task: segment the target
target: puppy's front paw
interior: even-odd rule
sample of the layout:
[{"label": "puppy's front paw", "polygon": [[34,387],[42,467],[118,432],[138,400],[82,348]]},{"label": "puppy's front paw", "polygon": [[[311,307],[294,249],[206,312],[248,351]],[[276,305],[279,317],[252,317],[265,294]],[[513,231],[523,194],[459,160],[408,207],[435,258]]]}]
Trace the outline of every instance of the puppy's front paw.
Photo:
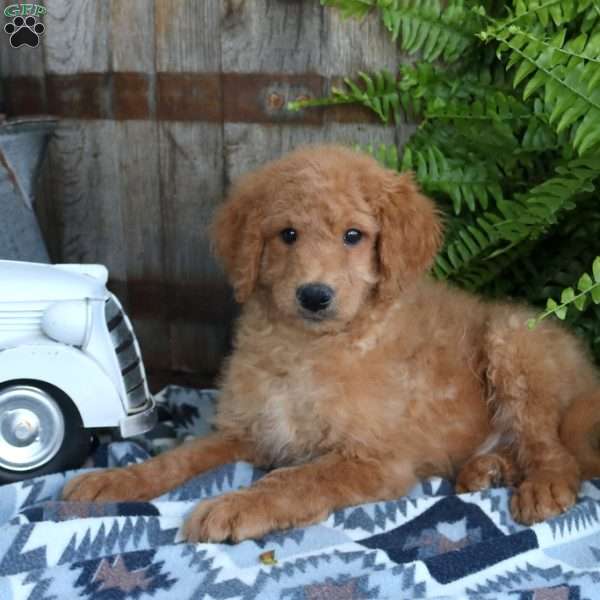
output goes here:
[{"label": "puppy's front paw", "polygon": [[269,516],[268,502],[259,494],[241,491],[227,494],[223,496],[201,502],[195,509],[184,525],[183,530],[183,537],[190,542],[222,542],[228,540],[238,542],[250,538],[259,538],[278,526],[273,518]]},{"label": "puppy's front paw", "polygon": [[468,462],[464,464],[459,473],[456,482],[455,489],[457,493],[475,492],[501,484],[513,485],[516,475],[514,467],[508,459],[498,454],[485,454],[471,458]]},{"label": "puppy's front paw", "polygon": [[149,500],[153,497],[152,493],[137,474],[129,468],[122,468],[118,469],[111,469],[88,473],[78,476],[68,482],[63,489],[62,496],[63,500],[70,501],[94,502],[129,501]]},{"label": "puppy's front paw", "polygon": [[511,511],[514,519],[519,522],[528,525],[548,519],[567,511],[576,501],[578,489],[578,485],[573,481],[556,476],[552,478],[538,479],[527,479],[521,483],[511,499]]}]

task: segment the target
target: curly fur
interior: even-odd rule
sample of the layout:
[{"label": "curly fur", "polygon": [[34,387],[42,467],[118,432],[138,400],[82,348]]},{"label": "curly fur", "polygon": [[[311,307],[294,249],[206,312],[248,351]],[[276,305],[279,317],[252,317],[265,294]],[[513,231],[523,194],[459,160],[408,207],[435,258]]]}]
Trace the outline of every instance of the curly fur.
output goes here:
[{"label": "curly fur", "polygon": [[[238,458],[275,469],[251,488],[200,504],[187,523],[185,533],[189,540],[238,540],[262,535],[273,529],[304,525],[323,519],[337,507],[401,496],[420,478],[433,475],[458,476],[459,490],[468,491],[502,482],[519,484],[512,500],[513,515],[526,524],[556,515],[574,503],[581,476],[600,474],[600,462],[588,439],[600,418],[598,377],[578,340],[559,325],[546,321],[530,332],[525,325],[531,311],[520,305],[485,301],[425,276],[441,243],[442,225],[433,203],[420,193],[410,176],[387,171],[369,157],[336,146],[303,148],[241,179],[217,215],[214,228],[215,246],[243,307],[232,354],[223,371],[216,434],[127,469],[84,475],[67,485],[65,497],[80,500],[137,499],[153,497],[203,471]],[[335,303],[325,319],[309,319],[299,308],[295,294],[299,284],[322,281],[335,290]],[[353,227],[365,234],[356,247],[343,244],[343,232]],[[297,243],[285,245],[278,233],[289,226],[299,231]]]}]

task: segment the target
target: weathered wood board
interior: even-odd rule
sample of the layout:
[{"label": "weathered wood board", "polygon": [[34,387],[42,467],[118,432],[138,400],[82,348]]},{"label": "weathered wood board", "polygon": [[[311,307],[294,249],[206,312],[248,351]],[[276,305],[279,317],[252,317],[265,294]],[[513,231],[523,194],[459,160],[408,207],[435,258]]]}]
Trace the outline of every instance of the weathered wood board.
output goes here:
[{"label": "weathered wood board", "polygon": [[231,181],[242,173],[302,144],[337,141],[350,144],[403,143],[414,126],[384,127],[364,111],[348,109],[287,112],[286,103],[302,96],[323,96],[341,76],[385,67],[393,71],[403,59],[374,15],[361,22],[343,21],[336,12],[313,0],[46,0],[47,13],[42,19],[46,28],[38,48],[11,48],[7,36],[0,36],[0,75],[4,80],[5,107],[13,115],[40,112],[58,114],[63,120],[52,140],[42,182],[38,213],[54,261],[95,261],[105,263],[111,271],[111,285],[123,300],[135,322],[150,371],[196,373],[205,378],[215,374],[226,351],[234,307],[224,276],[210,253],[208,226]]}]

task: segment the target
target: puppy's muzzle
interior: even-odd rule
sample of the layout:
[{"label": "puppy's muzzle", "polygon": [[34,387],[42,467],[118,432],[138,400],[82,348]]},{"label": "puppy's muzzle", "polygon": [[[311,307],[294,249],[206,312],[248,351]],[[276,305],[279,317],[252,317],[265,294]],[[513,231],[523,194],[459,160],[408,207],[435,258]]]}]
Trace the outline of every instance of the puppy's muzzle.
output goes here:
[{"label": "puppy's muzzle", "polygon": [[334,298],[335,294],[334,290],[327,285],[320,283],[310,283],[298,287],[296,291],[296,297],[301,308],[316,315],[324,311],[329,308]]}]

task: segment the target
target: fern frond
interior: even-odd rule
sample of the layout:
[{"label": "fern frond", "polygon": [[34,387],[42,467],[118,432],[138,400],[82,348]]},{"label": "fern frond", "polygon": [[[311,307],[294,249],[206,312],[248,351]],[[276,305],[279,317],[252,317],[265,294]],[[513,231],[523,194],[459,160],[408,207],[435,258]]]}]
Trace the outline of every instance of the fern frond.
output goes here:
[{"label": "fern frond", "polygon": [[469,162],[446,157],[436,145],[431,145],[423,151],[413,150],[408,145],[404,152],[401,166],[402,170],[414,170],[417,179],[425,191],[433,194],[442,193],[447,195],[451,198],[455,214],[460,214],[465,206],[471,211],[475,211],[478,206],[484,209],[488,208],[490,198],[497,200],[502,200],[502,190],[500,184],[501,175],[497,167],[492,163],[487,163],[473,157]]},{"label": "fern frond", "polygon": [[425,118],[429,120],[440,120],[449,121],[461,135],[470,140],[475,140],[484,137],[486,146],[492,145],[497,146],[501,145],[514,150],[520,145],[516,133],[520,127],[524,126],[534,117],[530,109],[522,102],[515,98],[498,91],[489,95],[484,99],[477,99],[468,103],[453,99],[446,102],[435,98],[424,111]]},{"label": "fern frond", "polygon": [[338,8],[344,17],[362,18],[374,8],[378,9],[384,25],[391,34],[394,41],[398,40],[401,48],[410,54],[421,53],[425,60],[432,61],[441,58],[448,63],[456,61],[469,48],[476,44],[475,34],[481,29],[481,16],[476,12],[463,0],[449,0],[443,4],[438,0],[321,0],[322,4]]},{"label": "fern frond", "polygon": [[411,54],[420,52],[426,61],[434,61],[440,58],[449,63],[455,61],[463,55],[466,50],[476,44],[475,34],[480,28],[479,17],[461,0],[449,0],[442,10],[442,3],[437,0],[380,0],[378,3],[384,24],[391,34],[394,40],[400,40],[400,47]]},{"label": "fern frond", "polygon": [[[527,254],[510,266],[501,279],[494,282],[490,288],[512,296],[525,296],[527,301],[535,305],[545,306],[547,297],[559,297],[564,288],[572,285],[600,253],[600,212],[594,193],[577,200],[577,209],[564,214],[557,225],[550,230],[547,236],[538,242],[535,250]],[[524,246],[520,243],[517,248]]]},{"label": "fern frond", "polygon": [[576,286],[577,293],[572,287],[568,287],[563,290],[560,297],[560,301],[557,301],[552,298],[548,298],[545,311],[536,317],[529,320],[527,325],[533,329],[539,322],[553,314],[561,320],[565,320],[569,308],[574,307],[580,311],[584,311],[589,305],[590,301],[596,304],[600,304],[600,255],[594,261],[592,267],[592,277],[587,273],[583,273],[580,277]]},{"label": "fern frond", "polygon": [[548,124],[543,102],[537,98],[533,101],[526,102],[516,95],[512,88],[496,70],[483,69],[465,74],[458,72],[441,72],[428,63],[402,67],[399,89],[420,102],[421,116],[427,121],[435,121],[436,132],[440,127],[440,122],[451,126],[453,146],[457,145],[457,136],[461,137],[459,146],[472,146],[471,150],[481,154],[483,150],[504,162],[503,156],[510,154],[513,158],[516,152],[540,152],[560,149],[564,143]]},{"label": "fern frond", "polygon": [[487,210],[490,198],[498,200],[502,199],[502,190],[500,184],[501,175],[496,165],[483,162],[472,157],[466,161],[446,157],[442,151],[433,144],[423,150],[411,149],[410,145],[406,145],[401,158],[396,146],[383,144],[375,148],[371,145],[364,147],[356,146],[356,148],[371,155],[387,168],[400,171],[413,171],[418,182],[425,192],[432,194],[443,194],[448,196],[452,201],[455,214],[460,214],[466,206],[471,212],[480,207]]},{"label": "fern frond", "polygon": [[548,27],[552,21],[557,27],[564,24],[569,23],[580,13],[587,11],[593,3],[593,0],[518,0],[514,3],[515,9],[510,18],[506,19],[506,24],[511,24],[517,22],[521,23],[525,20],[538,20],[544,28]]},{"label": "fern frond", "polygon": [[426,62],[419,62],[415,64],[404,64],[399,68],[401,77],[399,85],[401,90],[408,91],[413,95],[426,98],[430,96],[447,100],[451,98],[460,99],[484,98],[490,93],[500,91],[513,95],[512,79],[508,77],[503,66],[497,63],[488,64],[483,60],[481,65],[462,64],[454,65],[442,68],[438,65]]},{"label": "fern frond", "polygon": [[597,31],[600,24],[600,2],[597,0],[592,0],[589,7],[585,12],[581,21],[580,27],[581,33],[587,33],[593,31]]},{"label": "fern frond", "polygon": [[435,119],[489,121],[517,121],[529,119],[532,113],[526,105],[515,97],[496,91],[482,99],[476,99],[469,104],[453,98],[446,102],[438,98],[432,100],[425,112],[426,118]]},{"label": "fern frond", "polygon": [[330,6],[338,9],[341,11],[343,18],[362,18],[367,15],[370,10],[377,4],[377,0],[321,0],[321,4],[325,6]]},{"label": "fern frond", "polygon": [[[475,261],[469,268],[464,268],[452,278],[453,281],[470,290],[490,293],[493,283],[497,289],[507,279],[500,277],[531,252],[536,245],[534,242],[527,241],[493,258],[486,257],[479,261]],[[497,291],[492,295],[498,295]],[[501,296],[506,294],[501,292]]]},{"label": "fern frond", "polygon": [[[489,212],[477,217],[474,224],[469,224],[459,229],[451,236],[444,249],[437,258],[434,267],[434,273],[437,277],[461,280],[467,272],[472,271],[485,259],[494,259],[523,243],[530,243],[540,238],[558,219],[564,212],[575,207],[578,195],[595,190],[592,182],[600,174],[600,157],[593,160],[579,159],[557,169],[557,176],[533,188],[529,193],[510,201],[501,199],[496,203],[500,214]],[[501,246],[501,242],[509,242],[509,246]]]},{"label": "fern frond", "polygon": [[566,134],[557,134],[547,121],[547,115],[544,109],[543,102],[537,97],[533,103],[533,114],[532,118],[527,119],[524,130],[520,133],[521,143],[521,149],[527,152],[546,152],[550,150],[557,151],[561,151],[568,147],[568,139]]},{"label": "fern frond", "polygon": [[514,77],[514,86],[529,78],[523,92],[524,100],[542,89],[549,123],[560,133],[568,128],[574,132],[573,145],[579,154],[583,155],[600,142],[600,32],[593,34],[581,34],[573,39],[566,39],[566,29],[562,30],[550,40],[512,25],[507,28],[501,25],[486,31],[484,37],[493,38],[501,42],[500,50],[509,49],[511,53],[507,68],[517,67]]},{"label": "fern frond", "polygon": [[556,224],[563,212],[575,208],[577,197],[582,194],[594,191],[593,181],[600,176],[600,156],[589,159],[577,159],[557,168],[557,176],[552,178],[533,188],[530,192],[511,201],[501,201],[497,203],[498,207],[505,219],[496,225],[499,236],[513,245],[525,239],[535,240],[547,231],[549,227]]},{"label": "fern frond", "polygon": [[411,102],[410,97],[400,91],[396,77],[387,70],[383,70],[370,74],[360,72],[357,82],[349,78],[344,79],[344,88],[334,87],[330,96],[325,98],[295,101],[287,104],[288,110],[295,111],[310,107],[327,106],[342,104],[359,104],[375,112],[383,122],[391,122],[400,123],[404,114],[410,110]]},{"label": "fern frond", "polygon": [[398,171],[401,170],[401,161],[397,146],[392,144],[381,144],[376,147],[372,145],[363,146],[359,145],[354,145],[355,149],[366,153],[372,156],[385,167],[389,169]]},{"label": "fern frond", "polygon": [[496,227],[501,218],[492,213],[485,213],[485,215],[476,217],[474,221],[458,227],[454,233],[449,235],[449,239],[434,261],[433,274],[439,279],[448,279],[459,280],[461,275],[467,272],[492,252],[500,240]]}]

